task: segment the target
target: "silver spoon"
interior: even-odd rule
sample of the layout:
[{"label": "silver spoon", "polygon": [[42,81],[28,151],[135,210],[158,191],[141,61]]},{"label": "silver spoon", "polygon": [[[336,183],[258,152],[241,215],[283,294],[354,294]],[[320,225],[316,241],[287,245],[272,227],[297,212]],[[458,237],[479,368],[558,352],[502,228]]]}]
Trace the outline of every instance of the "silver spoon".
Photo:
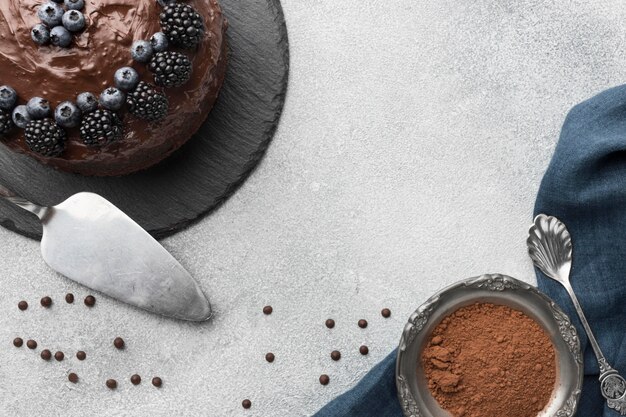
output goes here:
[{"label": "silver spoon", "polygon": [[609,407],[619,412],[621,416],[626,416],[626,380],[619,375],[617,371],[610,366],[601,350],[585,316],[569,280],[572,263],[572,243],[570,234],[564,224],[555,217],[540,214],[534,218],[534,223],[530,228],[527,243],[529,254],[535,265],[546,275],[564,286],[572,300],[598,361],[600,372],[601,391]]}]

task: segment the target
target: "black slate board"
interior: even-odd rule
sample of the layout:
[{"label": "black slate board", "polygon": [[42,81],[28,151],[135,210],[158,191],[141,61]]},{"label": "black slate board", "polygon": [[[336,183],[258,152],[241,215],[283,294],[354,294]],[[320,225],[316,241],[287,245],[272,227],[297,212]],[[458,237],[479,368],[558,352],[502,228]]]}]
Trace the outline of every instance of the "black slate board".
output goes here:
[{"label": "black slate board", "polygon": [[[20,195],[42,205],[56,205],[78,191],[91,191],[104,196],[128,214],[154,236],[160,238],[175,233],[217,207],[235,191],[260,161],[275,132],[283,107],[287,86],[289,66],[289,53],[287,32],[280,0],[220,0],[230,24],[227,33],[230,52],[226,79],[216,105],[201,129],[187,144],[165,161],[149,170],[123,177],[111,178],[86,177],[60,172],[44,166],[28,157],[16,154],[0,145],[0,182]],[[42,231],[37,218],[0,200],[0,225],[31,238],[40,239]]]}]

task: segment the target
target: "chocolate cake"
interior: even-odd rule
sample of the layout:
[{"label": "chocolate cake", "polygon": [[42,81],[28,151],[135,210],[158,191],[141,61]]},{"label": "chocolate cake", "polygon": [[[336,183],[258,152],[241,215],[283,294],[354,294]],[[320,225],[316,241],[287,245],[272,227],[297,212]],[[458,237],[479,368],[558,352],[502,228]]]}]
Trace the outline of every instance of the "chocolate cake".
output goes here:
[{"label": "chocolate cake", "polygon": [[152,166],[180,147],[199,129],[216,101],[226,70],[226,42],[224,36],[227,24],[217,0],[1,0],[0,8],[0,141],[11,149],[28,155],[49,166],[85,175],[104,176],[123,175]]}]

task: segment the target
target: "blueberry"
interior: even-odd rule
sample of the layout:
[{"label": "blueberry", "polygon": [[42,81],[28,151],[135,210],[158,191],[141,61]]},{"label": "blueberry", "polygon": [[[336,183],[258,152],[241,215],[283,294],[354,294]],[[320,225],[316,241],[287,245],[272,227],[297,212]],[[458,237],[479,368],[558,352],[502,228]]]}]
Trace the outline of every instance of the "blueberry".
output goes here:
[{"label": "blueberry", "polygon": [[62,26],[56,26],[50,31],[51,42],[53,45],[58,46],[65,48],[71,44],[72,40],[72,36],[70,32],[66,28]]},{"label": "blueberry", "polygon": [[162,32],[157,32],[150,38],[150,42],[155,52],[161,52],[167,50],[169,43],[167,36]]},{"label": "blueberry", "polygon": [[125,101],[125,96],[123,92],[118,89],[113,87],[106,88],[102,94],[101,93],[99,103],[106,109],[114,111],[119,110],[123,105]]},{"label": "blueberry", "polygon": [[86,22],[84,15],[80,11],[74,10],[70,10],[64,13],[62,20],[63,25],[68,31],[73,32],[77,32],[85,28]]},{"label": "blueberry", "polygon": [[62,24],[62,18],[65,11],[61,5],[51,2],[47,2],[38,9],[38,16],[43,23],[52,28],[58,26]]},{"label": "blueberry", "polygon": [[121,90],[126,91],[130,91],[134,89],[137,85],[139,81],[139,76],[136,70],[130,67],[124,67],[117,70],[114,75],[115,85]]},{"label": "blueberry", "polygon": [[80,124],[81,120],[81,112],[79,108],[73,103],[69,101],[65,101],[58,105],[55,111],[55,119],[56,123],[62,127],[67,128],[71,128],[76,127]]},{"label": "blueberry", "polygon": [[[68,10],[82,10],[84,7],[84,0],[64,0],[65,5]],[[60,4],[63,0],[57,0]]]},{"label": "blueberry", "polygon": [[31,37],[34,42],[39,45],[47,45],[50,41],[50,31],[48,27],[43,24],[36,24],[31,30]]},{"label": "blueberry", "polygon": [[84,92],[79,94],[77,98],[77,102],[76,103],[79,109],[85,114],[93,111],[97,109],[98,105],[98,101],[97,97],[93,94],[88,92]]},{"label": "blueberry", "polygon": [[33,119],[41,119],[49,116],[50,112],[50,104],[47,100],[40,97],[34,97],[28,101],[27,105],[26,105],[28,112]]},{"label": "blueberry", "polygon": [[28,112],[26,105],[20,105],[13,110],[12,117],[14,124],[20,128],[24,129],[28,123],[33,119]]},{"label": "blueberry", "polygon": [[0,109],[8,111],[11,111],[14,107],[16,103],[17,99],[17,93],[12,87],[4,85],[6,86],[0,86]]},{"label": "blueberry", "polygon": [[143,63],[147,63],[152,57],[153,53],[153,49],[151,43],[147,41],[143,40],[138,40],[133,43],[131,47],[131,54],[133,59],[139,62]]}]

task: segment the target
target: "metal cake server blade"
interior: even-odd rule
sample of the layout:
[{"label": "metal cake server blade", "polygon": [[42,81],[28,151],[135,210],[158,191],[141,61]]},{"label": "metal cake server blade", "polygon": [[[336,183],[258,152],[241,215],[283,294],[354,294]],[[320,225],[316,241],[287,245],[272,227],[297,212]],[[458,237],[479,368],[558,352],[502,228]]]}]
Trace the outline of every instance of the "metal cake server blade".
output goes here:
[{"label": "metal cake server blade", "polygon": [[41,249],[44,260],[54,270],[79,283],[124,302],[151,312],[174,318],[193,321],[207,321],[212,315],[209,302],[192,276],[150,235],[129,217],[111,203],[99,195],[85,192],[76,194],[55,207],[43,207],[26,200],[0,186],[0,196],[39,217],[43,225],[43,235]]}]

